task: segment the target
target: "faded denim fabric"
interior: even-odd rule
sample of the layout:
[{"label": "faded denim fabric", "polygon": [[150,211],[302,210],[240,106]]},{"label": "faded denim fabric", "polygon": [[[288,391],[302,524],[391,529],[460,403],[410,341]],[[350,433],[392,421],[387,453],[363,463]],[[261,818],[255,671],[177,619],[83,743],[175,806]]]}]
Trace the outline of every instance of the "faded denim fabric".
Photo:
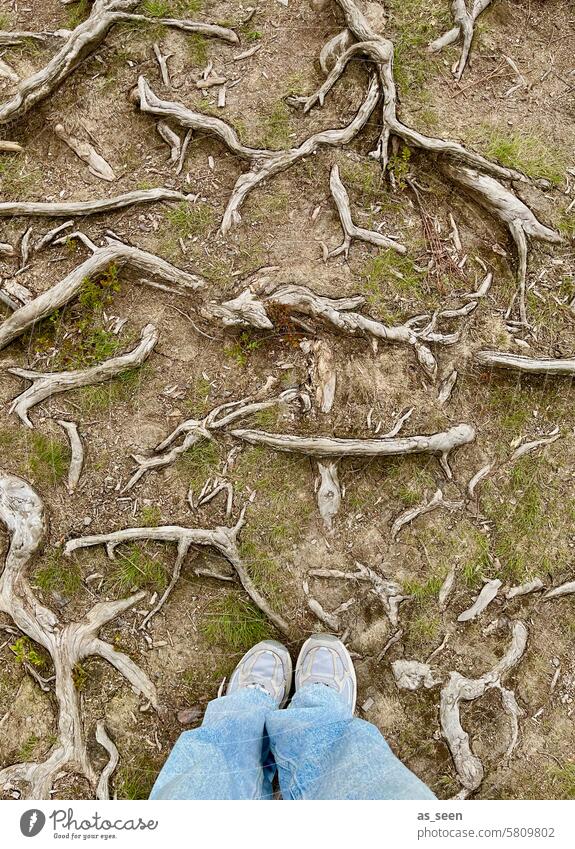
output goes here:
[{"label": "faded denim fabric", "polygon": [[397,759],[376,727],[351,715],[348,706],[336,691],[321,685],[310,685],[296,692],[288,709],[278,710],[271,697],[259,689],[244,689],[210,702],[201,727],[181,734],[152,788],[150,799],[272,799],[272,780],[277,766],[283,799],[436,799],[423,782]]}]

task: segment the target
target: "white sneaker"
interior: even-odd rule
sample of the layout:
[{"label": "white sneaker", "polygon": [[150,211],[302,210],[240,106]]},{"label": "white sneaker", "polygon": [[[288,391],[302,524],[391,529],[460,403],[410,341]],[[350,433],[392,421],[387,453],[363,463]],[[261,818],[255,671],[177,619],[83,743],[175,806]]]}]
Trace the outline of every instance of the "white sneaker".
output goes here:
[{"label": "white sneaker", "polygon": [[276,702],[279,708],[285,705],[289,696],[292,680],[292,662],[287,648],[277,641],[267,640],[259,643],[252,647],[242,658],[232,674],[226,690],[226,695],[244,688],[258,688],[269,694]]},{"label": "white sneaker", "polygon": [[353,713],[356,704],[357,688],[356,675],[351,656],[345,646],[336,636],[328,634],[314,634],[303,645],[297,661],[295,675],[295,687],[296,691],[303,687],[318,684],[327,686],[335,690],[343,696]]}]

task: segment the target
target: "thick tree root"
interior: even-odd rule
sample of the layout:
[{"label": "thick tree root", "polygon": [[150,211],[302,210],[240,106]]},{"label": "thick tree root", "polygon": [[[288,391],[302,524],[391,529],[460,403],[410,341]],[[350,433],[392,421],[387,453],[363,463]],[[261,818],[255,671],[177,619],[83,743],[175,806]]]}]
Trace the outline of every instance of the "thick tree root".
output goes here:
[{"label": "thick tree root", "polygon": [[[497,181],[510,180],[527,181],[525,175],[513,169],[501,166],[453,141],[425,136],[404,124],[397,116],[397,94],[393,71],[394,44],[376,32],[353,0],[335,0],[343,12],[348,29],[358,41],[347,48],[338,58],[321,87],[304,101],[304,111],[309,111],[316,103],[323,104],[325,97],[345,71],[347,64],[359,56],[365,56],[375,67],[382,96],[382,130],[377,148],[371,155],[380,160],[383,168],[387,167],[389,156],[388,148],[392,135],[401,139],[408,145],[437,157],[444,173],[471,191],[475,198],[508,227],[517,247],[519,258],[518,273],[519,323],[526,326],[525,292],[527,268],[527,249],[526,234],[554,242],[560,241],[559,234],[539,223],[532,212],[509,190]],[[467,56],[468,45],[467,40],[472,34],[472,21],[465,9],[463,0],[455,0],[457,23],[465,32],[465,44],[462,69]],[[512,302],[507,315],[511,315]]]},{"label": "thick tree root", "polygon": [[235,526],[231,527],[220,526],[213,529],[201,529],[178,526],[166,526],[147,528],[129,528],[111,533],[84,537],[70,540],[65,545],[65,554],[70,555],[74,550],[104,544],[109,557],[113,559],[116,547],[122,543],[143,540],[150,540],[177,543],[177,555],[171,580],[166,590],[152,611],[147,615],[139,627],[145,628],[153,616],[157,614],[168,598],[180,575],[183,564],[190,548],[197,546],[208,546],[214,548],[226,558],[235,571],[241,584],[252,601],[282,633],[288,634],[290,630],[287,622],[278,614],[274,612],[264,597],[259,593],[241,559],[237,545],[237,537],[245,522],[245,506]]},{"label": "thick tree root", "polygon": [[440,684],[442,682],[435,678],[431,669],[428,664],[413,660],[398,659],[391,664],[397,687],[401,689],[406,689],[411,691],[415,691],[422,687],[430,689]]},{"label": "thick tree root", "polygon": [[107,212],[112,212],[129,206],[160,201],[167,201],[182,202],[189,201],[196,196],[184,194],[178,191],[164,188],[135,190],[114,197],[88,201],[62,202],[0,202],[0,216],[6,217],[23,216],[46,217],[64,217],[85,216]]},{"label": "thick tree root", "polygon": [[330,179],[330,190],[338,211],[342,228],[344,233],[344,239],[341,245],[329,252],[328,257],[335,257],[343,253],[347,259],[352,240],[359,240],[383,248],[390,248],[401,254],[406,254],[406,247],[395,240],[376,231],[369,230],[356,226],[352,220],[349,196],[340,178],[338,165],[334,165],[331,170]]},{"label": "thick tree root", "polygon": [[278,451],[302,454],[316,458],[373,457],[403,456],[421,453],[431,454],[439,456],[441,467],[449,480],[453,476],[448,461],[449,453],[475,440],[475,430],[471,425],[460,424],[446,431],[424,436],[409,436],[386,439],[370,438],[342,438],[269,433],[264,431],[239,429],[229,431],[231,435],[248,443],[263,445]]},{"label": "thick tree root", "polygon": [[458,777],[464,788],[459,796],[464,798],[477,789],[483,780],[484,770],[480,759],[472,752],[468,734],[463,729],[460,719],[460,702],[474,700],[481,697],[486,691],[495,687],[501,691],[504,710],[512,717],[512,739],[506,753],[507,758],[512,752],[518,740],[518,725],[517,718],[520,711],[513,694],[502,687],[501,681],[520,661],[527,647],[528,632],[526,626],[520,621],[514,621],[511,625],[512,638],[510,647],[504,656],[493,668],[478,679],[467,678],[456,672],[451,672],[448,684],[441,690],[440,707],[440,719],[443,735],[450,750]]},{"label": "thick tree root", "polygon": [[9,412],[15,412],[27,427],[34,428],[28,413],[35,406],[53,395],[86,386],[102,383],[127,370],[141,366],[153,350],[158,340],[158,330],[154,325],[148,324],[142,330],[140,343],[130,352],[107,360],[88,369],[63,372],[44,373],[18,368],[9,368],[7,372],[33,382],[31,386],[22,393],[12,402]]},{"label": "thick tree root", "polygon": [[129,657],[98,637],[100,628],[127,610],[144,597],[144,591],[117,601],[98,602],[80,621],[62,625],[51,610],[43,606],[33,593],[27,578],[28,568],[44,537],[46,526],[43,504],[39,496],[25,480],[5,472],[0,472],[0,519],[9,533],[10,541],[0,582],[0,610],[10,616],[19,630],[47,651],[53,663],[55,678],[54,691],[59,711],[57,740],[52,746],[45,761],[15,764],[0,770],[0,787],[6,788],[24,782],[28,784],[27,798],[48,799],[54,783],[65,770],[80,773],[96,788],[97,778],[89,757],[81,715],[79,695],[74,685],[74,666],[90,655],[99,656],[115,667],[135,689],[157,708],[156,689],[147,676]]},{"label": "thick tree root", "polygon": [[151,18],[145,16],[129,14],[138,6],[139,0],[94,0],[90,15],[73,30],[67,34],[64,44],[47,65],[20,83],[17,93],[9,100],[0,106],[0,125],[18,119],[42,99],[50,95],[104,39],[112,26],[123,21],[151,21],[191,32],[222,39],[230,43],[238,43],[239,39],[234,32],[226,28],[198,22]]},{"label": "thick tree root", "polygon": [[[227,326],[251,326],[260,329],[272,329],[273,325],[265,306],[278,307],[326,321],[345,334],[370,336],[375,340],[412,346],[419,363],[432,382],[437,378],[437,362],[427,343],[450,345],[459,341],[459,333],[441,333],[436,330],[437,320],[443,317],[441,313],[431,317],[427,315],[418,316],[398,326],[389,326],[354,311],[364,303],[363,295],[337,299],[317,294],[305,286],[285,284],[264,293],[259,300],[250,289],[244,290],[238,297],[220,304],[210,303],[202,308],[202,314],[209,319],[217,318]],[[461,312],[447,311],[447,318],[457,317]],[[472,302],[472,307],[465,306],[466,313],[475,308],[478,302]]]},{"label": "thick tree root", "polygon": [[554,359],[540,358],[535,358],[504,352],[487,350],[475,353],[475,360],[481,364],[492,368],[512,370],[527,374],[537,374],[557,376],[573,376],[575,372],[575,358]]},{"label": "thick tree root", "polygon": [[451,0],[451,5],[455,26],[442,36],[429,44],[428,49],[431,53],[438,52],[447,46],[461,39],[462,47],[460,58],[452,70],[456,80],[460,80],[465,69],[468,59],[474,32],[474,25],[478,16],[491,4],[492,0],[473,0],[469,11],[465,0]]},{"label": "thick tree root", "polygon": [[86,279],[90,279],[104,272],[112,262],[120,266],[127,264],[148,275],[168,281],[182,294],[204,287],[206,283],[202,278],[179,269],[157,256],[137,248],[114,241],[105,247],[95,248],[92,255],[58,283],[25,305],[14,311],[12,315],[0,324],[0,350],[29,330],[38,322],[66,304],[77,295]]},{"label": "thick tree root", "polygon": [[515,301],[518,301],[519,320],[522,325],[528,326],[525,300],[526,292],[528,253],[527,236],[550,243],[556,244],[562,241],[560,234],[556,231],[540,222],[526,204],[508,189],[491,177],[472,169],[461,166],[455,167],[448,163],[442,163],[441,169],[451,180],[460,185],[485,209],[495,218],[507,227],[516,247],[518,255],[517,276],[518,287],[505,316],[509,318]]},{"label": "thick tree root", "polygon": [[176,102],[163,101],[156,96],[145,79],[140,76],[137,95],[141,110],[165,119],[171,120],[183,127],[204,132],[216,137],[235,155],[250,163],[251,169],[238,178],[227,205],[221,224],[221,230],[224,235],[241,221],[240,210],[247,196],[256,186],[311,155],[321,146],[341,146],[349,143],[364,127],[376,106],[379,98],[378,82],[372,77],[366,96],[355,117],[347,126],[339,129],[324,130],[314,134],[301,143],[298,147],[282,151],[255,149],[242,144],[233,128],[221,119],[195,112]]}]

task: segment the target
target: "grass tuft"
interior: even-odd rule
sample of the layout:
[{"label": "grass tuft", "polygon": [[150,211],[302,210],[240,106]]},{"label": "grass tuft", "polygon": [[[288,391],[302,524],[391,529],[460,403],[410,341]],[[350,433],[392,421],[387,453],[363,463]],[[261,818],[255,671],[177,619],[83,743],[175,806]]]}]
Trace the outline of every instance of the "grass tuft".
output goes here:
[{"label": "grass tuft", "polygon": [[201,626],[202,633],[207,642],[228,649],[240,652],[244,652],[260,641],[272,637],[274,633],[269,622],[257,608],[238,593],[232,592],[211,602],[206,612],[204,621]]}]

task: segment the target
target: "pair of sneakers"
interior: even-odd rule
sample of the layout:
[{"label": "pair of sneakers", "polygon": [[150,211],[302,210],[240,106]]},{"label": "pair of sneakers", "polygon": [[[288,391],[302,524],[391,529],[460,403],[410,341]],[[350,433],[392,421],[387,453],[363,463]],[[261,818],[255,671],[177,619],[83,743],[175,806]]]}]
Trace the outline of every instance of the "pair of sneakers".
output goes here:
[{"label": "pair of sneakers", "polygon": [[[317,685],[329,687],[340,694],[353,713],[355,708],[357,687],[353,662],[347,649],[337,637],[329,634],[314,634],[303,645],[297,660],[295,672],[295,692],[305,687]],[[241,660],[231,677],[225,694],[230,694],[244,688],[258,688],[269,694],[280,708],[284,707],[289,698],[292,684],[292,662],[288,649],[278,641],[266,640],[257,644],[248,651]]]}]

